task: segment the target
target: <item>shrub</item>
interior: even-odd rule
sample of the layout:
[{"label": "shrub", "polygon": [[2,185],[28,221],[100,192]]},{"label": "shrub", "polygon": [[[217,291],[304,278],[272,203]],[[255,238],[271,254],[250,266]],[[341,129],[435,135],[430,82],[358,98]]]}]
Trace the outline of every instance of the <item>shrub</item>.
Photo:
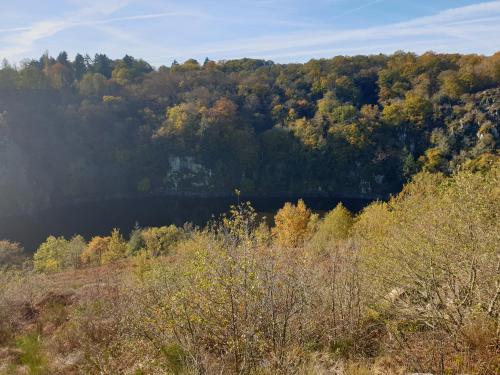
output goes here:
[{"label": "shrub", "polygon": [[34,267],[36,271],[49,273],[63,270],[69,268],[78,268],[80,265],[80,258],[86,247],[86,243],[82,236],[76,235],[69,241],[62,237],[49,236],[45,242],[41,244],[34,256]]},{"label": "shrub", "polygon": [[129,236],[129,239],[127,245],[128,250],[128,254],[133,255],[137,254],[138,252],[144,248],[145,244],[142,234],[142,230],[141,229],[138,225],[138,223],[136,223]]},{"label": "shrub", "polygon": [[150,256],[159,256],[168,254],[179,241],[184,238],[183,230],[174,225],[144,229],[141,233],[142,238],[143,238],[146,250]]},{"label": "shrub", "polygon": [[287,202],[282,209],[278,211],[274,218],[275,226],[272,231],[277,243],[282,246],[295,247],[302,245],[312,232],[312,225],[317,220],[317,216],[312,214],[310,209],[308,209],[303,200],[299,200],[296,206]]},{"label": "shrub", "polygon": [[311,239],[310,245],[314,248],[319,249],[323,249],[340,241],[346,240],[349,237],[351,228],[353,224],[353,216],[340,202],[336,207],[336,208],[326,214],[324,218],[318,223],[316,231]]},{"label": "shrub", "polygon": [[80,256],[81,260],[84,264],[91,265],[97,265],[110,263],[125,257],[129,251],[128,245],[121,234],[118,229],[113,229],[111,236],[105,237],[97,236],[92,238],[87,247]]},{"label": "shrub", "polygon": [[87,244],[84,238],[80,235],[76,235],[68,242],[65,257],[63,264],[65,268],[76,268],[80,267],[81,263],[81,255],[85,250],[87,248]]},{"label": "shrub", "polygon": [[24,254],[24,249],[19,243],[11,242],[7,240],[0,240],[0,267],[5,266],[10,267],[8,266],[13,266],[17,267],[22,265],[22,264],[26,258]]},{"label": "shrub", "polygon": [[49,373],[47,365],[47,359],[42,352],[41,343],[41,336],[34,334],[24,335],[16,339],[16,343],[17,347],[21,350],[20,360],[21,364],[27,366],[30,374],[35,375],[41,375]]},{"label": "shrub", "polygon": [[[386,204],[377,204],[364,211],[356,225],[355,232],[362,250],[365,277],[364,288],[370,294],[372,302],[380,305],[379,309],[389,311],[393,317],[392,332],[406,349],[414,345],[414,351],[422,343],[413,341],[417,334],[435,337],[438,333],[465,354],[472,355],[464,344],[466,333],[466,323],[480,311],[494,320],[499,315],[498,296],[498,283],[500,230],[498,189],[500,172],[498,166],[485,174],[462,171],[449,178],[425,173],[416,176],[399,195]],[[447,358],[443,349],[435,348],[441,352],[431,354]],[[439,363],[434,362],[427,368],[437,371]],[[416,356],[415,352],[411,352],[410,358]]]},{"label": "shrub", "polygon": [[87,247],[82,253],[80,258],[83,263],[89,265],[97,265],[101,264],[101,260],[102,256],[108,249],[109,244],[110,240],[110,237],[105,237],[97,236],[92,238]]},{"label": "shrub", "polygon": [[49,236],[45,242],[40,245],[34,256],[34,269],[39,272],[43,272],[50,273],[60,271],[63,267],[63,263],[66,253],[68,245],[68,241],[63,237],[59,237]]},{"label": "shrub", "polygon": [[301,344],[304,334],[299,328],[305,321],[309,298],[307,294],[312,268],[306,266],[306,259],[298,249],[263,247],[261,239],[257,235],[259,227],[254,210],[245,203],[231,209],[230,214],[204,232],[179,245],[190,254],[174,267],[163,264],[154,267],[145,283],[147,291],[143,305],[149,307],[143,310],[143,316],[138,322],[138,331],[159,342],[158,346],[166,340],[173,340],[182,347],[191,364],[200,371],[206,371],[210,364],[209,356],[217,356],[220,363],[225,363],[231,373],[246,373],[257,369],[265,358],[270,361],[269,366],[274,370],[286,368],[288,362],[297,362],[291,348]]},{"label": "shrub", "polygon": [[125,257],[127,253],[127,244],[118,229],[114,229],[112,232],[108,242],[106,251],[102,254],[101,259],[101,263],[104,264],[110,263]]}]

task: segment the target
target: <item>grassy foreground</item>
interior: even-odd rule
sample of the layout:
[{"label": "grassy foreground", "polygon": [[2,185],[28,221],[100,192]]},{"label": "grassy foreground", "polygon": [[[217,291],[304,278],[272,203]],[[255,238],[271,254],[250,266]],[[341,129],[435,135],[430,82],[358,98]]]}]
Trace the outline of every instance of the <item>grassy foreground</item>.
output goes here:
[{"label": "grassy foreground", "polygon": [[190,227],[137,228],[126,241],[117,230],[108,237],[96,237],[88,243],[82,238],[49,238],[38,250],[32,262],[23,263],[14,244],[4,241],[0,255],[11,263],[0,272],[0,374],[379,374],[403,374],[426,371],[436,374],[498,374],[500,370],[500,182],[499,163],[479,172],[461,171],[450,177],[422,172],[388,203],[375,202],[355,217],[340,205],[320,219],[301,202],[286,205],[276,215],[272,229],[258,219],[250,204],[244,203],[232,208],[226,216],[202,229]]}]

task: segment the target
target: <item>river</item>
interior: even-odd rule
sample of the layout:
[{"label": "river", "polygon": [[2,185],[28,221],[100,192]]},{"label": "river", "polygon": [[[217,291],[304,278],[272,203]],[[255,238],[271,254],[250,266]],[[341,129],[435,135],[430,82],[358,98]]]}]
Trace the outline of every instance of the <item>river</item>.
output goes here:
[{"label": "river", "polygon": [[[207,198],[185,197],[154,197],[149,198],[125,199],[116,199],[98,202],[89,202],[52,208],[29,215],[4,218],[0,219],[0,239],[7,239],[21,243],[28,252],[34,252],[38,246],[50,235],[70,237],[76,234],[82,234],[87,240],[96,235],[108,235],[113,228],[118,228],[126,237],[136,223],[142,227],[167,225],[172,224],[181,225],[187,222],[202,226],[213,217],[218,217],[229,209],[229,205],[237,203],[237,198]],[[371,201],[360,199],[314,198],[305,198],[306,205],[316,212],[324,212],[333,208],[341,201],[350,211],[357,212]],[[271,216],[288,201],[296,202],[297,198],[254,198],[250,199],[257,212]]]}]

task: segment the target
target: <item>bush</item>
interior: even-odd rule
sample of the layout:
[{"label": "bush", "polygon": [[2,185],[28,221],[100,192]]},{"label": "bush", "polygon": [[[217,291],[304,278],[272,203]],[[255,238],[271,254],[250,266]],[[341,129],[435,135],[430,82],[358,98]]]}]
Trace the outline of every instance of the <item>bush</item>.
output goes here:
[{"label": "bush", "polygon": [[34,267],[36,271],[49,273],[56,272],[69,268],[79,268],[81,260],[81,255],[86,248],[86,243],[82,236],[76,235],[69,241],[62,237],[49,236],[45,242],[41,244],[34,256]]},{"label": "bush", "polygon": [[129,239],[127,244],[128,250],[128,254],[133,255],[137,254],[138,252],[144,248],[145,244],[144,240],[142,236],[142,230],[139,226],[137,222],[129,235]]},{"label": "bush", "polygon": [[36,375],[41,375],[49,373],[47,365],[47,359],[42,352],[41,343],[41,336],[34,334],[29,335],[24,335],[16,339],[16,343],[17,347],[21,350],[20,360],[21,364],[26,366],[29,370],[29,374]]},{"label": "bush", "polygon": [[174,225],[166,226],[153,228],[149,228],[142,230],[141,235],[144,241],[145,249],[150,256],[159,256],[168,254],[178,242],[184,238],[184,231]]},{"label": "bush", "polygon": [[329,246],[345,240],[349,237],[351,228],[353,224],[353,216],[340,202],[336,207],[336,208],[326,214],[324,218],[318,223],[316,231],[312,237],[309,245],[318,250],[322,250]]},{"label": "bush", "polygon": [[65,257],[63,261],[63,266],[66,268],[77,268],[81,266],[81,255],[85,250],[87,248],[87,244],[84,238],[80,235],[76,235],[68,242]]},{"label": "bush", "polygon": [[34,269],[39,272],[51,273],[59,271],[63,268],[63,260],[65,257],[66,250],[68,246],[68,241],[63,237],[59,237],[49,236],[45,242],[40,245],[34,256]]},{"label": "bush", "polygon": [[21,266],[26,259],[23,247],[19,243],[11,242],[7,240],[0,240],[0,267],[4,266],[9,267],[13,266],[17,267]]},{"label": "bush", "polygon": [[118,229],[113,229],[111,236],[103,237],[99,236],[93,237],[86,248],[80,256],[81,262],[87,265],[98,265],[112,263],[127,256],[130,248]]},{"label": "bush", "polygon": [[120,259],[126,257],[127,253],[127,244],[118,229],[114,229],[112,232],[108,242],[106,251],[102,254],[101,259],[101,263],[104,264],[110,263]]},{"label": "bush", "polygon": [[310,236],[314,224],[317,219],[317,215],[313,215],[310,209],[308,209],[303,200],[299,200],[296,206],[287,202],[282,209],[278,211],[274,218],[275,226],[272,231],[277,244],[289,247],[296,247],[302,245],[306,239]]},{"label": "bush", "polygon": [[[497,166],[485,174],[462,171],[450,178],[424,173],[416,176],[413,181],[404,188],[403,192],[386,204],[377,204],[364,211],[356,224],[355,231],[361,248],[365,277],[364,288],[370,295],[371,303],[378,304],[380,311],[389,311],[393,318],[392,331],[404,347],[416,349],[422,343],[413,341],[417,334],[435,336],[439,334],[465,355],[472,355],[464,344],[466,322],[480,312],[495,320],[500,312],[498,301],[498,283],[500,230],[498,188],[500,184],[500,170]],[[435,356],[446,356],[442,349],[436,348]],[[437,372],[439,364],[435,362],[429,368]],[[411,352],[409,358],[417,356],[416,352]]]},{"label": "bush", "polygon": [[97,236],[92,238],[87,247],[82,253],[80,257],[83,264],[90,265],[97,265],[101,264],[101,260],[102,256],[108,249],[109,244],[110,240],[110,237],[105,237]]},{"label": "bush", "polygon": [[[109,267],[80,271],[78,278],[89,276],[89,282],[63,304],[47,296],[62,296],[53,291],[67,281],[68,275],[51,276],[18,270],[0,270],[0,346],[18,344],[18,353],[27,353],[23,362],[35,370],[51,357],[61,358],[55,347],[47,345],[45,357],[38,337],[29,335],[34,331],[42,333],[44,343],[60,342],[59,351],[75,351],[74,369],[83,373],[267,373],[302,373],[403,374],[412,372],[498,374],[499,298],[500,189],[500,166],[494,165],[477,173],[465,170],[450,177],[424,172],[418,175],[387,203],[374,202],[354,217],[340,204],[318,222],[301,201],[295,206],[288,203],[280,212],[274,229],[275,243],[269,240],[269,231],[248,202],[232,207],[229,213],[202,230],[179,229],[173,226],[134,231],[127,245],[117,229],[108,237],[94,237],[80,257],[90,264],[100,264],[120,259],[133,249],[139,250],[130,267]],[[48,271],[66,267],[85,243],[82,238],[69,241],[51,236],[40,248],[35,257],[36,268]],[[130,277],[129,268],[139,277]],[[45,341],[50,331],[51,341]]]}]

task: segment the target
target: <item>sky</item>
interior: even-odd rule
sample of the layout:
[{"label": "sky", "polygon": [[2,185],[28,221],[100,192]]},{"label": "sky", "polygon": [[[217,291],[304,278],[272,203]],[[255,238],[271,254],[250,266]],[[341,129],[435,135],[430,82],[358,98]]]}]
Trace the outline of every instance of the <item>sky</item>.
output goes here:
[{"label": "sky", "polygon": [[180,62],[190,58],[220,60],[246,57],[269,59],[280,63],[308,61],[312,58],[327,58],[340,55],[391,53],[400,50],[422,53],[428,51],[492,54],[500,50],[500,1],[454,0],[206,0],[0,0],[0,60],[4,58],[13,63],[19,63],[25,59],[39,57],[46,51],[55,56],[64,49],[72,58],[76,53],[88,54],[105,53],[112,58],[120,58],[127,54],[144,59],[154,66],[170,65],[174,59]]}]

